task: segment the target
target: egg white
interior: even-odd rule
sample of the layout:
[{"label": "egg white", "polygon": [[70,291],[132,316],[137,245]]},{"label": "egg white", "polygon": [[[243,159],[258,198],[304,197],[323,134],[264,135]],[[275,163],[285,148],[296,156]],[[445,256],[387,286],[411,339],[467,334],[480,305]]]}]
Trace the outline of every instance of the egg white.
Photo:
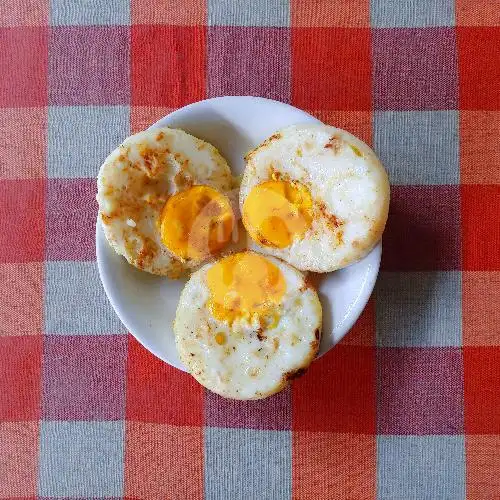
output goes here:
[{"label": "egg white", "polygon": [[124,256],[129,263],[142,270],[155,274],[177,278],[194,264],[182,262],[173,255],[162,242],[159,226],[160,216],[168,197],[193,185],[207,185],[222,192],[230,191],[233,181],[229,166],[214,146],[181,130],[163,127],[143,131],[128,138],[108,156],[101,167],[97,180],[98,188],[97,198],[100,216],[107,239],[117,253]]},{"label": "egg white", "polygon": [[246,156],[246,166],[240,190],[240,209],[242,213],[245,200],[254,186],[270,180],[276,172],[285,180],[298,181],[308,188],[313,201],[313,218],[311,226],[302,238],[297,238],[287,247],[282,249],[263,245],[253,241],[251,247],[260,252],[276,256],[290,263],[299,269],[317,272],[329,272],[346,266],[363,258],[378,242],[383,232],[388,214],[390,191],[388,176],[384,168],[370,147],[350,133],[334,127],[318,124],[292,126],[277,132]]},{"label": "egg white", "polygon": [[[212,315],[207,304],[210,294],[207,282],[207,272],[214,264],[207,264],[193,274],[182,291],[174,323],[175,339],[180,358],[194,378],[208,389],[227,398],[247,400],[267,397],[286,387],[293,378],[301,374],[309,365],[317,353],[321,331],[322,311],[317,293],[306,281],[302,273],[278,259],[267,257],[283,274],[287,286],[279,307],[278,321],[269,328],[261,329],[258,321],[236,320],[231,326],[227,321],[219,320]],[[223,333],[227,341],[222,346],[215,341],[216,333]]]}]

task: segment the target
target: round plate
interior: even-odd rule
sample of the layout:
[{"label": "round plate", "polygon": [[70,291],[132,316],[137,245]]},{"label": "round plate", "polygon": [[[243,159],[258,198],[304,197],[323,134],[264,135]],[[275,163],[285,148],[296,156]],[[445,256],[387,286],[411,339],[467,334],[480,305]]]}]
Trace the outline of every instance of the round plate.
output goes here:
[{"label": "round plate", "polygon": [[[110,302],[126,328],[151,352],[169,364],[185,371],[176,350],[172,326],[179,297],[185,281],[154,276],[136,269],[115,253],[108,244],[98,219],[96,238],[96,251],[100,277]],[[231,166],[234,175],[242,174],[244,167],[243,155],[279,129],[293,124],[319,121],[305,112],[281,102],[255,97],[236,96],[210,99],[192,104],[176,111],[157,122],[153,127],[166,126],[182,129],[215,145]],[[326,353],[348,332],[363,310],[373,289],[379,268],[381,255],[381,244],[378,244],[371,253],[358,263],[332,273],[317,276],[318,291],[323,308],[323,331],[319,355]]]}]

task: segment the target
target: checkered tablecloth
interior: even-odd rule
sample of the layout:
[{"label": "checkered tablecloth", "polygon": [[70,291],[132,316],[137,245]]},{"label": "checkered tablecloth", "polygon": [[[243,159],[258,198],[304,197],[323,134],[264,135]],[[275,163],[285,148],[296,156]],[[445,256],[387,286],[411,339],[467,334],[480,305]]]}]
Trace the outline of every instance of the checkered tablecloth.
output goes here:
[{"label": "checkered tablecloth", "polygon": [[[498,0],[50,0],[0,0],[0,498],[108,498],[196,500],[366,499],[499,499],[500,493],[500,5]],[[288,102],[357,135],[373,145],[389,171],[393,187],[390,217],[384,240],[383,264],[375,294],[351,333],[288,390],[265,401],[240,403],[224,400],[202,389],[193,379],[156,359],[125,331],[105,297],[95,263],[96,174],[103,159],[122,139],[184,104],[218,95],[259,95]]]}]

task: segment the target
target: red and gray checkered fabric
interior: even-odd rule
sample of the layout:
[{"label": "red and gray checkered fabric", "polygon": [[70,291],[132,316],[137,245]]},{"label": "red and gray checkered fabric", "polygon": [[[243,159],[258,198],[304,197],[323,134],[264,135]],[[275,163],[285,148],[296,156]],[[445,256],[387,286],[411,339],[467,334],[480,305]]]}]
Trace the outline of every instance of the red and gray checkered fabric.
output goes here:
[{"label": "red and gray checkered fabric", "polygon": [[[498,0],[183,0],[1,0],[0,9],[0,498],[34,499],[103,498],[191,500],[284,499],[499,499],[500,493],[500,5]],[[175,108],[218,95],[257,95],[289,102],[370,142],[388,169],[393,187],[390,217],[385,235],[382,268],[374,296],[351,332],[288,390],[261,402],[230,402],[207,392],[191,378],[156,359],[127,334],[109,305],[99,281],[95,260],[95,176],[104,157],[130,133],[143,129]]]}]

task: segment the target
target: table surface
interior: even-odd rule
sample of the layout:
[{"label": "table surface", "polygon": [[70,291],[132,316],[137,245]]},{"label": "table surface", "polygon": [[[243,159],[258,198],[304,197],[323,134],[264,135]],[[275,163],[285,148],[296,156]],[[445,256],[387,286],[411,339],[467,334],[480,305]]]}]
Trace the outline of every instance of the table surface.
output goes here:
[{"label": "table surface", "polygon": [[[347,0],[256,0],[251,3],[228,0],[22,0],[2,0],[0,12],[0,278],[0,498],[303,499],[491,499],[500,497],[500,57],[500,6],[497,0]],[[103,158],[130,133],[143,129],[172,110],[201,99],[221,95],[259,95],[291,103],[330,123],[347,129],[372,144],[390,173],[392,185],[391,213],[385,235],[382,268],[374,296],[350,334],[287,391],[261,402],[230,402],[205,391],[188,376],[155,359],[124,330],[108,302],[98,279],[94,245],[96,175]]]}]

